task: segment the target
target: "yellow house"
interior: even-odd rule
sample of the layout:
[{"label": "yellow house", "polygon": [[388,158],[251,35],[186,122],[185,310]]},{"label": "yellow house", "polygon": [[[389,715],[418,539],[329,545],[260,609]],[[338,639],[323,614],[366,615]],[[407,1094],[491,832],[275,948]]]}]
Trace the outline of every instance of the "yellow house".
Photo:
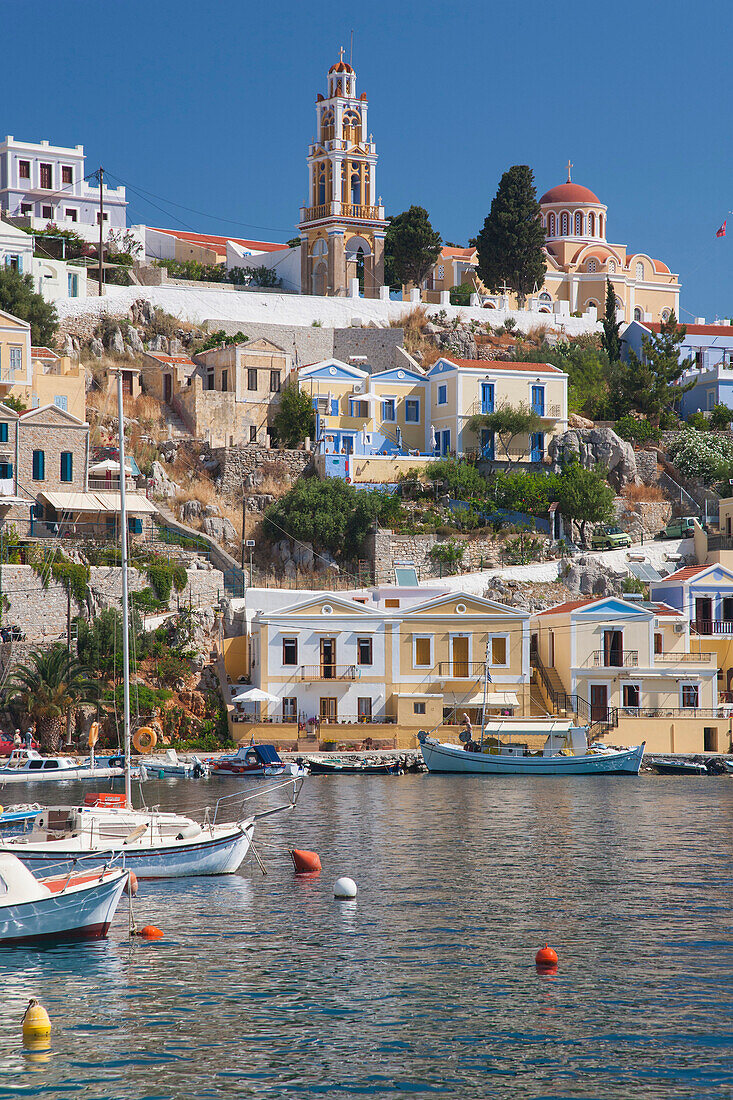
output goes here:
[{"label": "yellow house", "polygon": [[15,384],[8,393],[19,398],[29,409],[53,405],[70,413],[84,422],[86,415],[86,370],[78,361],[74,362],[67,356],[60,356],[50,348],[33,346],[31,350],[32,372],[31,384]]},{"label": "yellow house", "polygon": [[0,400],[11,392],[15,386],[30,386],[32,378],[31,337],[31,328],[29,323],[1,310],[0,311]]},{"label": "yellow house", "polygon": [[612,744],[634,745],[645,739],[649,752],[685,752],[726,751],[730,741],[728,718],[718,710],[716,654],[711,651],[690,652],[689,624],[681,612],[665,604],[608,597],[566,602],[532,617],[532,659],[536,682],[551,713],[574,713],[604,729]]},{"label": "yellow house", "polygon": [[439,257],[422,286],[422,297],[424,301],[438,303],[442,293],[449,293],[452,288],[467,283],[471,284],[473,289],[474,277],[478,259],[475,247],[444,246]]},{"label": "yellow house", "polygon": [[489,430],[483,430],[479,438],[469,427],[469,419],[476,414],[490,413],[507,406],[532,408],[542,419],[542,429],[530,437],[520,435],[508,443],[510,461],[525,463],[540,463],[544,461],[548,441],[553,435],[567,431],[567,374],[551,364],[474,360],[444,357],[437,360],[428,373],[431,385],[431,439],[436,451],[443,455],[477,453],[487,460],[499,463],[508,461],[501,442]]},{"label": "yellow house", "polygon": [[464,714],[477,723],[484,701],[484,668],[487,660],[491,679],[486,685],[486,703],[489,713],[529,713],[529,613],[462,592],[395,586],[344,594],[317,593],[277,609],[262,608],[252,617],[248,668],[227,659],[227,670],[233,680],[248,670],[252,684],[278,699],[259,711],[243,704],[230,712],[230,727],[237,739],[246,740],[256,722],[266,716],[277,726],[268,733],[279,740],[293,741],[317,735],[320,741],[361,741],[366,735],[405,747],[415,747],[417,731],[445,726],[440,736],[455,737]]}]

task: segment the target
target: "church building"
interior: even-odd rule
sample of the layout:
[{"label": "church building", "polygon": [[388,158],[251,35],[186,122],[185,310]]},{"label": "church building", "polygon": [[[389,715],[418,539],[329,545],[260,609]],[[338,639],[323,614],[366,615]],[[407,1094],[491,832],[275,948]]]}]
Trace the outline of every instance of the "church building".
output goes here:
[{"label": "church building", "polygon": [[341,58],[328,72],[328,96],[318,94],[316,102],[316,138],[308,152],[309,194],[307,205],[301,207],[299,228],[301,243],[301,293],[344,297],[349,292],[352,280],[358,278],[363,296],[377,298],[384,281],[384,237],[387,224],[381,200],[376,197],[376,148],[368,131],[366,94],[357,97],[355,71],[343,58],[343,48]]}]

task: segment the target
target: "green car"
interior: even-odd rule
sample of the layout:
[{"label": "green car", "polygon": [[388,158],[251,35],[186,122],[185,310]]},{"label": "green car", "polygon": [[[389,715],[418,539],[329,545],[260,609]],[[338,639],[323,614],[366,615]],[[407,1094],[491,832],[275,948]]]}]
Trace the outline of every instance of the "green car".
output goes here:
[{"label": "green car", "polygon": [[617,526],[599,528],[593,533],[591,543],[593,549],[611,549],[626,548],[631,546],[631,539],[628,533]]}]

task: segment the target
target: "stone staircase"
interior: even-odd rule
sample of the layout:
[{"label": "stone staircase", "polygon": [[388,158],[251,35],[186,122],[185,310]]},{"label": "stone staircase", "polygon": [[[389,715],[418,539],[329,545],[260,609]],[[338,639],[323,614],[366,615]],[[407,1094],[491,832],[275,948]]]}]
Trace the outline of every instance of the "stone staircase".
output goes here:
[{"label": "stone staircase", "polygon": [[184,422],[171,406],[164,403],[161,408],[164,423],[168,433],[168,438],[175,439],[179,439],[184,438],[188,439],[193,438],[191,433]]}]

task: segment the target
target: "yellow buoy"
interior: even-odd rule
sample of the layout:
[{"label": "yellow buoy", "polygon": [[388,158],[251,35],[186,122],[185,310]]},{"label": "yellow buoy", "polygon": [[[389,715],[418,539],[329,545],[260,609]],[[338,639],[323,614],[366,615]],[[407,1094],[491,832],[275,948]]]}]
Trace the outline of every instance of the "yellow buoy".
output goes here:
[{"label": "yellow buoy", "polygon": [[29,1044],[36,1044],[40,1041],[49,1039],[51,1031],[51,1021],[45,1008],[40,1004],[36,998],[31,998],[22,1021],[22,1031],[24,1043]]}]

